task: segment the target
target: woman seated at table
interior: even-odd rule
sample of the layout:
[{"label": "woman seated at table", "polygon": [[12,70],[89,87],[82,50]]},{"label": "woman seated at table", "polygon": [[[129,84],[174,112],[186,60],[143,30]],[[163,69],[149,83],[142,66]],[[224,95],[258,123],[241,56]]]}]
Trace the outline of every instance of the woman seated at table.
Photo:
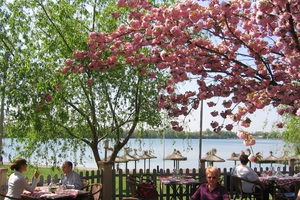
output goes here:
[{"label": "woman seated at table", "polygon": [[[39,172],[35,171],[33,181],[31,185],[29,185],[22,173],[25,173],[23,172],[27,171],[27,164],[25,159],[21,158],[18,158],[14,160],[14,162],[10,165],[11,170],[16,170],[9,176],[8,183],[8,191],[6,195],[13,198],[21,198],[21,195],[24,191],[25,190],[32,192],[33,192],[37,184],[38,179],[39,175]],[[10,199],[6,197],[5,200],[10,200]]]},{"label": "woman seated at table", "polygon": [[206,168],[206,175],[207,183],[202,184],[192,196],[190,199],[191,200],[230,200],[227,189],[223,186],[219,184],[219,179],[220,181],[219,175],[219,171],[216,167],[210,166]]}]

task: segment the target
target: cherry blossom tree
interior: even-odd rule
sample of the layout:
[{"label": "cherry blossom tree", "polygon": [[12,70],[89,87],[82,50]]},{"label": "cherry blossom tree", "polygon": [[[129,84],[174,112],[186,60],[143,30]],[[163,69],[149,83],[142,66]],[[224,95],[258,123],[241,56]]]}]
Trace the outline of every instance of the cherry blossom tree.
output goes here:
[{"label": "cherry blossom tree", "polygon": [[[88,43],[89,51],[75,51],[73,61],[67,64],[61,69],[65,74],[75,70],[79,63],[89,62],[85,65],[80,65],[80,71],[91,68],[102,73],[119,65],[136,67],[145,66],[139,72],[147,78],[155,78],[157,72],[146,66],[154,64],[161,73],[169,73],[171,77],[157,88],[162,92],[159,97],[158,108],[167,110],[170,116],[175,118],[188,115],[192,109],[197,109],[200,101],[206,101],[212,109],[218,104],[220,98],[225,109],[211,112],[214,117],[220,116],[225,120],[212,122],[211,125],[217,133],[223,128],[231,131],[235,123],[245,127],[251,126],[251,120],[248,114],[252,113],[269,105],[276,107],[283,105],[278,114],[287,113],[300,116],[300,91],[299,83],[300,45],[299,41],[300,21],[300,4],[295,0],[262,0],[258,1],[242,0],[222,1],[212,0],[205,4],[201,2],[189,0],[168,6],[152,7],[147,0],[119,0],[117,5],[121,8],[130,8],[131,10],[128,16],[128,23],[121,24],[114,32],[90,32]],[[195,80],[197,87],[182,93],[175,89],[177,85]],[[176,120],[172,122],[173,128],[178,131],[182,131],[182,124]],[[218,101],[211,101],[217,97]]]}]

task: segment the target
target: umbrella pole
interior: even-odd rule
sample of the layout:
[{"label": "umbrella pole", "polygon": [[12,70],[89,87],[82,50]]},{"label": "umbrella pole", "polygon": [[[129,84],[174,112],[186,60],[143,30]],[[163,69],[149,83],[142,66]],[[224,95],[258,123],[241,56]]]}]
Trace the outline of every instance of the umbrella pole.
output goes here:
[{"label": "umbrella pole", "polygon": [[174,160],[174,169],[176,169],[176,160]]},{"label": "umbrella pole", "polygon": [[201,100],[200,109],[200,124],[199,139],[199,158],[198,162],[199,164],[199,168],[201,168],[201,164],[202,148],[202,135],[203,129],[202,131],[203,123],[203,100]]}]

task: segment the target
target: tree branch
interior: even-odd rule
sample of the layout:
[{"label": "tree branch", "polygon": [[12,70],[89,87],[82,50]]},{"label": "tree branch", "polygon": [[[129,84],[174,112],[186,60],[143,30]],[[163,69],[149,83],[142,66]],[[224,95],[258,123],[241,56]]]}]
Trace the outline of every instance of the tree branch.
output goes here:
[{"label": "tree branch", "polygon": [[38,3],[42,8],[47,18],[57,31],[60,36],[65,44],[71,53],[72,51],[73,53],[73,51],[69,45],[68,44],[60,30],[55,24],[50,17],[47,12],[45,8],[41,2],[38,2]]}]

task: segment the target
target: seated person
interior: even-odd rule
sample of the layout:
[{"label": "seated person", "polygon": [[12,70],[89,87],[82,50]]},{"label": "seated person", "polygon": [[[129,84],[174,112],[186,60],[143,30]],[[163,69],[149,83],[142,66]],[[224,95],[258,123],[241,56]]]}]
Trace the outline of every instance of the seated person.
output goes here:
[{"label": "seated person", "polygon": [[79,174],[73,171],[73,166],[72,162],[68,161],[67,161],[63,163],[62,168],[63,173],[60,180],[59,184],[63,184],[64,185],[68,188],[71,189],[69,188],[79,189],[79,190],[83,188],[81,178]]},{"label": "seated person", "polygon": [[11,200],[7,197],[15,198],[16,199],[21,199],[21,195],[24,191],[25,190],[32,192],[33,192],[35,188],[37,185],[39,174],[39,172],[35,171],[33,181],[31,185],[27,182],[23,174],[23,173],[27,171],[27,163],[25,159],[21,158],[16,158],[13,162],[10,167],[10,168],[15,171],[9,176],[8,183],[8,190],[6,195],[9,196],[4,198],[6,199],[4,200]]},{"label": "seated person", "polygon": [[207,183],[202,184],[197,190],[191,197],[190,200],[230,200],[227,189],[223,186],[219,184],[219,179],[220,181],[219,175],[219,171],[216,167],[210,166],[206,168],[206,175]]},{"label": "seated person", "polygon": [[[255,182],[256,184],[247,182],[246,181],[242,181],[242,188],[244,192],[248,193],[252,193],[253,191],[253,186],[257,184],[259,185],[262,187],[256,186],[255,191],[258,192],[261,190],[263,190],[263,199],[265,200],[269,200],[269,193],[266,189],[263,183],[259,180],[258,175],[253,169],[246,165],[249,162],[248,155],[243,154],[240,156],[240,160],[241,164],[240,164],[233,170],[232,174],[239,177],[252,182]],[[260,199],[260,197],[256,197],[256,199]]]}]

